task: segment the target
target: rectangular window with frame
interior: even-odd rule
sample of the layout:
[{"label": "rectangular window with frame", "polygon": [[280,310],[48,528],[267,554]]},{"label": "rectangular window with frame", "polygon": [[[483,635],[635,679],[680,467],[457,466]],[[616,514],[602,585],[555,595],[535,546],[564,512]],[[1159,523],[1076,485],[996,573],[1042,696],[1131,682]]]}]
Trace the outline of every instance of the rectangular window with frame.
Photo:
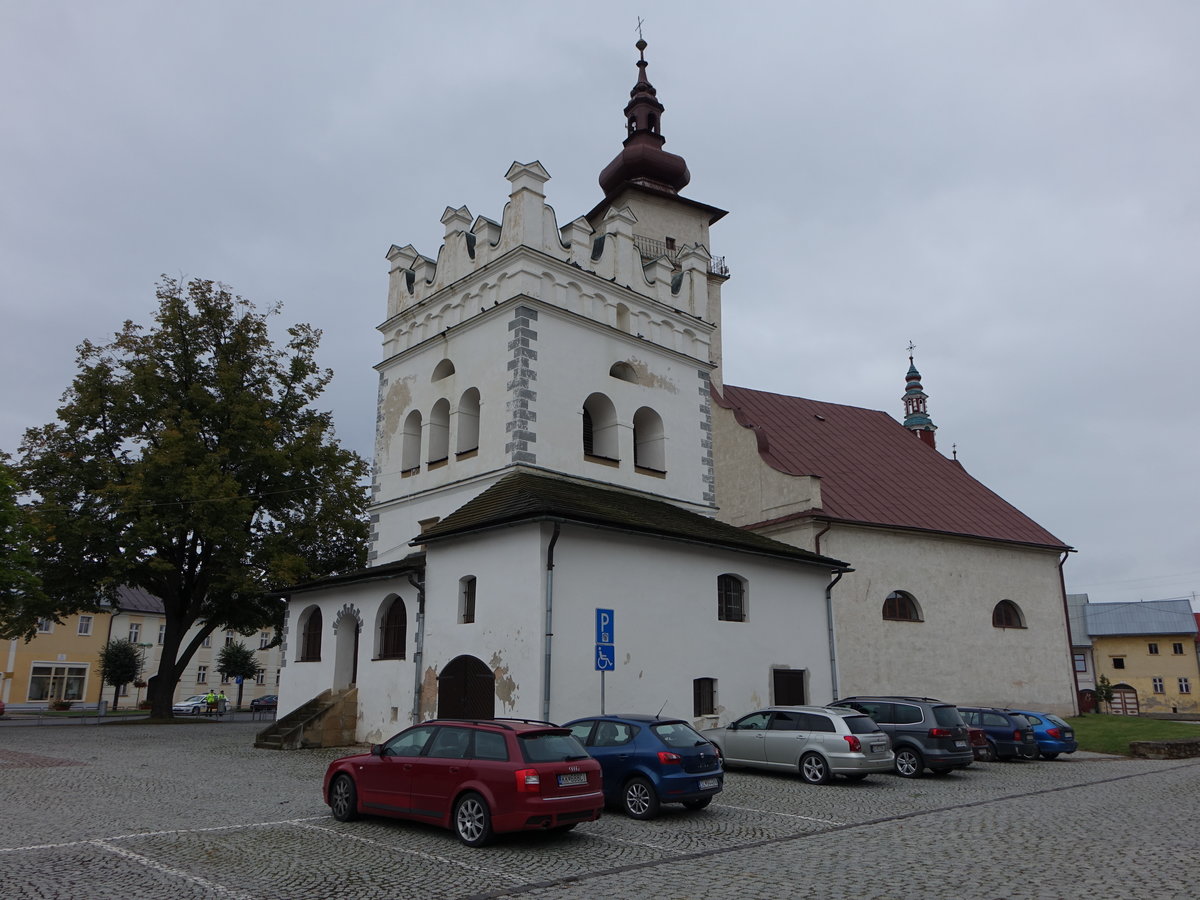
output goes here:
[{"label": "rectangular window with frame", "polygon": [[161,623],[159,627],[158,634],[157,643],[160,645],[164,644],[165,640],[166,632],[166,625]]},{"label": "rectangular window with frame", "polygon": [[1184,646],[1181,642],[1176,642],[1172,644],[1172,651],[1173,655],[1183,655],[1184,651]]},{"label": "rectangular window with frame", "polygon": [[53,620],[47,617],[39,617],[37,620],[37,624],[36,628],[38,633],[51,633],[53,629]]},{"label": "rectangular window with frame", "polygon": [[208,669],[207,665],[198,665],[197,671],[196,684],[207,684]]},{"label": "rectangular window with frame", "polygon": [[746,622],[745,584],[740,578],[732,574],[724,574],[719,576],[717,580],[718,598],[718,621],[741,622]]},{"label": "rectangular window with frame", "polygon": [[1112,657],[1111,662],[1114,669],[1122,670],[1125,669],[1125,657]]},{"label": "rectangular window with frame", "polygon": [[1162,677],[1152,677],[1153,693],[1160,694],[1164,693],[1164,681]]},{"label": "rectangular window with frame", "polygon": [[27,698],[30,701],[79,700],[83,697],[88,668],[84,665],[56,664],[45,663],[32,665]]},{"label": "rectangular window with frame", "polygon": [[211,648],[211,636],[206,636],[203,640],[202,647],[207,648]]},{"label": "rectangular window with frame", "polygon": [[93,617],[89,615],[80,615],[78,623],[78,635],[83,636],[89,636],[92,634],[93,622]]},{"label": "rectangular window with frame", "polygon": [[220,682],[223,686],[230,683],[230,676],[226,674],[221,674]]},{"label": "rectangular window with frame", "polygon": [[255,675],[255,683],[258,685],[263,685],[265,682],[265,671],[261,670]]},{"label": "rectangular window with frame", "polygon": [[1148,651],[1150,655],[1159,655],[1159,647],[1158,643],[1154,642],[1149,642],[1147,646],[1148,646]]},{"label": "rectangular window with frame", "polygon": [[1191,689],[1189,677],[1179,677],[1178,681],[1179,691],[1182,694],[1191,694]]},{"label": "rectangular window with frame", "polygon": [[234,630],[226,630],[225,637],[224,646],[230,646],[234,643],[236,634]]},{"label": "rectangular window with frame", "polygon": [[271,641],[271,636],[269,632],[260,632],[260,643],[259,650],[267,649]]},{"label": "rectangular window with frame", "polygon": [[1086,653],[1073,653],[1074,669],[1077,672],[1088,672]]},{"label": "rectangular window with frame", "polygon": [[471,624],[475,622],[476,610],[476,601],[477,579],[473,576],[467,576],[460,579],[460,624]]},{"label": "rectangular window with frame", "polygon": [[135,644],[140,641],[140,635],[141,623],[130,623],[128,637],[128,642]]}]

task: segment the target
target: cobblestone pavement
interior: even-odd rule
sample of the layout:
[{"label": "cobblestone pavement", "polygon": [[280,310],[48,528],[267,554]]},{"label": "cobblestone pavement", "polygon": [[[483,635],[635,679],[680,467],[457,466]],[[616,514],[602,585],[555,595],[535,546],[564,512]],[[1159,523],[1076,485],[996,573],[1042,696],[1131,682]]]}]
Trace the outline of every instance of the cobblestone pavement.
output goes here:
[{"label": "cobblestone pavement", "polygon": [[349,750],[277,752],[252,749],[252,736],[261,723],[195,722],[170,726],[136,724],[54,729],[26,727],[0,729],[0,894],[7,898],[394,898],[645,898],[825,898],[843,894],[857,898],[1027,898],[1137,900],[1196,897],[1200,892],[1200,760],[1159,762],[1076,756],[1049,761],[978,764],[947,776],[907,780],[885,775],[813,788],[793,777],[734,771],[714,805],[699,813],[668,806],[657,820],[638,823],[613,812],[566,835],[503,835],[493,847],[472,851],[447,832],[423,825],[371,818],[346,825],[331,819],[319,793],[325,763]]}]

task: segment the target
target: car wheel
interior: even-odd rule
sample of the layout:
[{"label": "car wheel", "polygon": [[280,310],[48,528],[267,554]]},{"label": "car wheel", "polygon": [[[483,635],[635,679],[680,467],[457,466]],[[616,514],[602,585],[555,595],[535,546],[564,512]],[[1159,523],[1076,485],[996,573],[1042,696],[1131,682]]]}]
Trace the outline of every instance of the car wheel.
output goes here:
[{"label": "car wheel", "polygon": [[660,805],[653,785],[646,778],[636,777],[626,783],[622,796],[622,800],[625,813],[629,816],[636,819],[652,819],[658,814]]},{"label": "car wheel", "polygon": [[193,706],[191,712],[192,716],[198,716],[200,713],[200,707],[196,706]]},{"label": "car wheel", "polygon": [[982,761],[989,762],[995,761],[997,757],[995,746],[989,741],[985,746],[977,748],[975,752],[976,758]]},{"label": "car wheel", "polygon": [[843,776],[847,781],[858,782],[865,780],[868,773],[853,773],[851,774],[847,774]]},{"label": "car wheel", "polygon": [[488,807],[485,800],[477,793],[468,793],[459,799],[454,808],[454,826],[456,834],[463,843],[472,847],[481,847],[491,841],[493,835]]},{"label": "car wheel", "polygon": [[347,775],[341,774],[336,776],[330,788],[329,804],[334,818],[344,823],[358,819],[357,794],[353,780]]},{"label": "car wheel", "polygon": [[690,810],[701,810],[707,808],[710,804],[713,798],[709,797],[705,797],[682,802],[684,807]]},{"label": "car wheel", "polygon": [[895,772],[902,777],[911,778],[919,777],[924,769],[924,762],[921,753],[913,747],[903,747],[896,750],[894,764]]},{"label": "car wheel", "polygon": [[1047,760],[1053,760],[1057,758],[1060,754],[1057,752],[1041,752],[1040,755],[1042,759]]},{"label": "car wheel", "polygon": [[810,784],[819,785],[828,783],[832,777],[827,762],[819,755],[815,753],[807,753],[800,759],[800,772],[803,780]]}]

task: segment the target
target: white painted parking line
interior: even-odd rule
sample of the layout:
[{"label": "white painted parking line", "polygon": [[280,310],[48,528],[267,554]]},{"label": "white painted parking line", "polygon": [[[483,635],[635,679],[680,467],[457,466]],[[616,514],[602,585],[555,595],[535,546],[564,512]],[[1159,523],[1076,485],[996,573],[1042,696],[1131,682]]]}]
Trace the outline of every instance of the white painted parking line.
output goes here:
[{"label": "white painted parking line", "polygon": [[196,884],[212,895],[240,900],[257,900],[253,895],[227,888],[219,884],[170,866],[165,865],[140,854],[108,843],[102,840],[93,840],[85,843],[115,854],[167,875],[183,879]]},{"label": "white painted parking line", "polygon": [[517,884],[526,884],[526,879],[499,870],[476,866],[438,855],[385,843],[374,839],[323,826],[310,824],[306,821],[296,820],[288,824],[345,839],[357,841],[388,850],[390,852],[403,853],[440,863],[457,866],[482,875],[503,877]]},{"label": "white painted parking line", "polygon": [[37,845],[29,845],[13,847],[0,847],[0,853],[8,853],[38,850],[59,849],[98,843],[104,841],[116,841],[161,836],[195,834],[222,831],[296,824],[316,820],[329,819],[328,815],[219,826],[191,829],[173,829],[148,832],[136,832],[94,839],[86,839]]},{"label": "white painted parking line", "polygon": [[834,826],[840,826],[847,823],[813,817],[755,808],[739,807],[726,804],[713,804],[717,807],[741,811],[754,812],[767,815],[799,819]]}]

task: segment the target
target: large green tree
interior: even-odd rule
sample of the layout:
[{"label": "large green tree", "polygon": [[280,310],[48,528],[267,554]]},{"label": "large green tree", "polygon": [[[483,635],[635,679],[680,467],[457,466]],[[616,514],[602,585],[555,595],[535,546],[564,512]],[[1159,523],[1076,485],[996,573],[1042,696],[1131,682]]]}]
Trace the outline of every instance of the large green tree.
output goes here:
[{"label": "large green tree", "polygon": [[36,572],[37,561],[33,548],[34,544],[28,509],[18,503],[19,490],[17,475],[9,464],[7,455],[0,453],[0,610],[11,609],[15,613],[11,620],[0,619],[0,639],[31,636],[36,633],[38,609],[45,599],[41,589],[41,581]]},{"label": "large green tree", "polygon": [[[78,349],[78,372],[59,409],[57,422],[25,432],[20,461],[29,491],[44,593],[17,606],[0,606],[0,621],[10,628],[32,616],[101,609],[120,585],[138,586],[163,600],[166,626],[159,668],[150,680],[148,694],[154,717],[170,717],[174,688],[201,642],[218,628],[247,632],[282,624],[283,604],[270,591],[300,581],[362,566],[367,534],[364,460],[334,439],[331,415],[311,407],[333,375],[314,360],[321,332],[303,324],[290,327],[283,345],[273,344],[267,325],[280,306],[262,311],[221,284],[197,278],[186,283],[164,277],[156,289],[158,304],[149,328],[128,321],[107,345],[84,342]],[[202,626],[185,644],[189,627]]]}]

